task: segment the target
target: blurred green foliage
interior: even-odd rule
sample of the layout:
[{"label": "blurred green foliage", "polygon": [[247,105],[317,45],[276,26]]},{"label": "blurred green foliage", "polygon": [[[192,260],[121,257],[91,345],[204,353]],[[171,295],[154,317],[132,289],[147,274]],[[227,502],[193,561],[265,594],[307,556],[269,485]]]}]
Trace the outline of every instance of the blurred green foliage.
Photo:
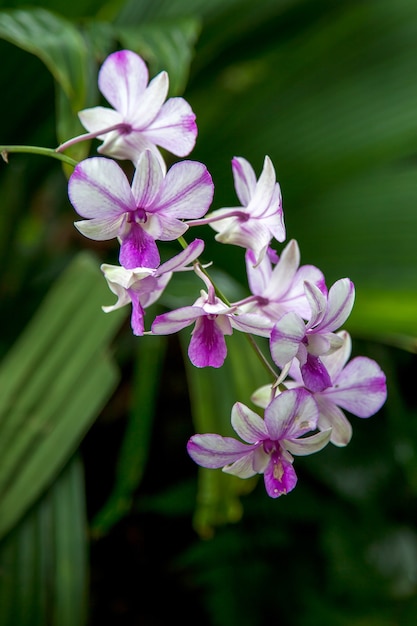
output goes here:
[{"label": "blurred green foliage", "polygon": [[[0,167],[1,353],[0,381],[6,387],[17,379],[13,403],[2,392],[0,433],[11,432],[0,467],[7,489],[0,494],[3,536],[0,546],[0,623],[17,625],[165,624],[173,615],[183,623],[216,626],[262,626],[274,620],[286,626],[414,626],[417,613],[417,404],[414,393],[417,308],[417,81],[417,4],[412,0],[315,0],[195,0],[44,1],[41,7],[11,0],[0,3],[1,143],[54,147],[80,130],[76,112],[101,101],[96,86],[97,70],[107,54],[118,47],[130,47],[146,58],[152,75],[165,68],[170,74],[171,95],[184,94],[197,114],[199,136],[192,158],[206,163],[217,187],[212,208],[236,204],[230,162],[233,155],[246,157],[259,173],[265,153],[271,157],[282,187],[288,238],[299,240],[303,262],[320,266],[330,283],[346,275],[355,282],[358,297],[347,327],[353,335],[355,352],[378,360],[387,375],[389,398],[381,413],[367,421],[354,418],[354,438],[346,450],[329,447],[316,456],[297,459],[298,487],[287,497],[271,502],[256,481],[241,482],[219,472],[198,471],[185,454],[185,442],[195,429],[228,433],[231,405],[237,400],[245,402],[265,375],[240,337],[230,337],[227,367],[217,372],[192,370],[182,357],[189,338],[133,338],[125,316],[104,316],[99,307],[113,301],[94,266],[117,259],[114,243],[83,241],[73,227],[74,214],[66,195],[67,167],[41,156],[14,154]],[[198,231],[207,241],[204,261],[214,261],[214,272],[226,294],[246,292],[243,251],[215,243],[210,232]],[[186,276],[172,283],[158,306],[179,306],[196,297],[197,283]],[[45,303],[57,289],[62,289],[60,322]],[[91,255],[80,280],[70,273],[86,251]],[[45,412],[46,430],[31,430],[36,412]],[[53,401],[48,401],[49,375],[59,367]],[[81,159],[97,146],[81,144],[70,155]],[[54,445],[53,432],[60,427],[67,443]],[[48,347],[37,353],[36,343],[45,335]],[[156,584],[166,601],[152,602]],[[107,352],[110,342],[120,381]],[[5,461],[16,453],[19,462],[12,466]],[[89,407],[82,393],[94,395]],[[80,439],[96,418],[81,446]]]}]

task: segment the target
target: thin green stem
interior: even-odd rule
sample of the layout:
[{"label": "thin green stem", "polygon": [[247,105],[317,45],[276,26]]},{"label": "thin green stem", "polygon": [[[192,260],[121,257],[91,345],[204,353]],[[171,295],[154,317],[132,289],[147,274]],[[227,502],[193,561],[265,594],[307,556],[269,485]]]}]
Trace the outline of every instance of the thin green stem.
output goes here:
[{"label": "thin green stem", "polygon": [[74,167],[79,163],[70,157],[61,153],[59,153],[54,149],[35,146],[9,145],[0,145],[0,152],[1,156],[6,163],[8,162],[8,157],[9,153],[23,153],[36,154],[46,156],[48,156],[66,163]]},{"label": "thin green stem", "polygon": [[258,358],[261,362],[263,366],[272,377],[276,381],[279,377],[279,375],[270,364],[260,349],[255,340],[253,336],[245,333],[248,340],[255,352]]}]

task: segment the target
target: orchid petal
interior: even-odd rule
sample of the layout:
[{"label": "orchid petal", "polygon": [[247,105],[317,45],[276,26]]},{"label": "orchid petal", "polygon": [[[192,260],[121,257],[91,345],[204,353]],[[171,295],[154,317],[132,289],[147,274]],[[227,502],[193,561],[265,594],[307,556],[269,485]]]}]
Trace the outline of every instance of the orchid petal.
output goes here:
[{"label": "orchid petal", "polygon": [[298,351],[300,343],[305,335],[305,326],[301,317],[295,313],[291,312],[284,315],[273,327],[270,339],[270,347],[272,359],[281,368],[293,358],[295,357]]},{"label": "orchid petal", "polygon": [[280,296],[284,295],[292,285],[300,260],[300,253],[298,244],[295,240],[291,240],[283,250],[278,262],[272,272],[271,279],[266,289],[262,295],[268,299],[279,300]]},{"label": "orchid petal", "polygon": [[345,331],[341,331],[336,334],[343,342],[341,347],[321,357],[324,364],[332,380],[335,381],[339,375],[341,373],[349,358],[351,353],[352,342],[349,334]]},{"label": "orchid petal", "polygon": [[158,194],[161,186],[164,179],[164,175],[158,160],[154,154],[147,149],[139,158],[132,183],[132,193],[135,200],[135,208],[148,209]]},{"label": "orchid petal", "polygon": [[193,149],[195,145],[197,134],[197,126],[195,120],[195,116],[189,104],[182,97],[175,97],[167,100],[156,117],[148,127],[142,131],[149,141],[156,144],[178,156],[183,157],[188,155]]},{"label": "orchid petal", "polygon": [[318,408],[312,396],[305,389],[297,388],[298,389],[287,390],[275,397],[265,409],[265,423],[272,440],[279,440],[283,438],[292,438],[303,434],[316,428],[318,417]]},{"label": "orchid petal", "polygon": [[331,428],[310,436],[299,439],[283,440],[282,444],[288,451],[297,456],[306,456],[321,450],[329,443],[332,430]]},{"label": "orchid petal", "polygon": [[242,157],[234,157],[232,160],[232,169],[236,193],[239,200],[243,206],[247,206],[255,191],[257,182],[255,173],[252,167],[248,161]]},{"label": "orchid petal", "polygon": [[386,388],[386,381],[385,376],[378,364],[374,361],[366,357],[357,357],[349,362],[335,381],[336,385],[327,389],[324,393],[327,398],[336,404],[353,414],[359,417],[365,418],[369,417],[378,411],[384,403],[387,395]]},{"label": "orchid petal", "polygon": [[167,272],[180,271],[186,269],[187,265],[193,262],[202,254],[205,245],[203,240],[199,239],[194,239],[184,250],[161,265],[158,269],[158,275]]},{"label": "orchid petal", "polygon": [[154,120],[160,112],[168,93],[169,85],[169,81],[168,74],[164,71],[162,71],[150,81],[144,92],[134,101],[135,107],[129,111],[129,121],[134,130],[142,130],[147,128]]},{"label": "orchid petal", "polygon": [[[123,123],[123,117],[119,112],[109,108],[101,106],[96,106],[80,111],[78,114],[81,124],[91,133],[97,133],[113,126]],[[105,135],[98,135],[98,139],[103,139]]]},{"label": "orchid petal", "polygon": [[149,235],[138,225],[132,224],[128,233],[122,238],[119,256],[119,263],[128,269],[140,267],[147,267],[156,268],[160,263],[160,255],[156,244],[154,238]]},{"label": "orchid petal", "polygon": [[108,56],[101,67],[99,74],[98,81],[99,89],[106,99],[113,107],[121,112],[126,116],[133,115],[136,106],[146,88],[148,81],[148,70],[144,61],[136,54],[128,50],[123,50],[112,53]]},{"label": "orchid petal", "polygon": [[252,444],[269,437],[268,431],[264,421],[259,415],[248,407],[238,401],[232,408],[231,420],[232,426],[239,437],[248,443]]},{"label": "orchid petal", "polygon": [[275,453],[264,473],[264,480],[266,491],[270,497],[275,498],[284,495],[293,490],[297,482],[297,477],[292,464],[282,457],[279,453]]},{"label": "orchid petal", "polygon": [[252,451],[239,459],[230,465],[227,465],[222,468],[222,471],[228,474],[234,475],[240,478],[245,479],[249,478],[255,475],[257,472],[254,467],[253,459],[254,453],[258,451]]},{"label": "orchid petal", "polygon": [[305,292],[311,311],[310,320],[306,328],[311,328],[319,324],[323,317],[325,313],[327,304],[327,299],[320,289],[315,284],[305,280],[304,286]]},{"label": "orchid petal", "polygon": [[326,368],[320,359],[317,357],[308,353],[307,358],[305,363],[301,365],[301,371],[304,383],[307,389],[313,392],[320,392],[331,386],[332,382]]},{"label": "orchid petal", "polygon": [[205,315],[204,311],[201,307],[191,306],[183,307],[157,316],[154,321],[151,328],[152,333],[159,335],[172,334],[178,332],[191,324],[199,317]]},{"label": "orchid petal", "polygon": [[196,434],[189,439],[187,446],[188,453],[193,460],[201,466],[214,469],[223,467],[228,464],[232,463],[249,454],[255,449],[255,446],[250,446],[230,437],[225,437],[215,434]]},{"label": "orchid petal", "polygon": [[74,222],[74,225],[80,233],[86,237],[97,241],[108,240],[117,237],[120,231],[120,229],[125,219],[123,215],[112,218],[95,218],[87,220],[82,220]]},{"label": "orchid petal", "polygon": [[91,157],[79,163],[75,168],[69,180],[68,187],[68,192],[70,200],[78,214],[85,218],[114,219],[123,214],[135,210],[136,206],[131,191],[129,183],[123,171],[115,161],[101,157]]},{"label": "orchid petal", "polygon": [[325,430],[331,428],[331,433],[330,442],[339,447],[344,447],[350,442],[352,435],[352,426],[340,408],[329,398],[322,394],[318,394],[315,396],[319,409],[319,419],[318,426],[321,430]]},{"label": "orchid petal", "polygon": [[275,171],[271,159],[267,156],[265,156],[262,172],[257,182],[256,187],[252,196],[250,202],[247,206],[248,212],[255,217],[262,215],[267,209],[272,199],[275,190],[276,178]]},{"label": "orchid petal", "polygon": [[264,337],[270,337],[271,331],[273,324],[269,319],[263,316],[249,313],[243,313],[239,315],[230,315],[229,319],[233,327],[241,331]]},{"label": "orchid petal", "polygon": [[343,324],[349,316],[353,307],[355,296],[355,291],[353,283],[347,278],[336,281],[329,291],[326,311],[320,323],[320,330],[336,331]]},{"label": "orchid petal", "polygon": [[206,167],[201,163],[193,161],[183,161],[175,164],[169,169],[161,189],[161,193],[155,206],[149,211],[169,213],[170,217],[185,218],[198,218],[206,213],[212,201],[214,190],[212,179]]},{"label": "orchid petal", "polygon": [[216,368],[222,367],[227,354],[227,349],[224,337],[224,334],[218,324],[216,319],[211,319],[207,316],[202,316],[197,319],[191,338],[188,351],[188,355],[193,365],[200,368],[210,366]]},{"label": "orchid petal", "polygon": [[271,263],[267,255],[265,255],[261,262],[257,264],[257,260],[253,251],[253,250],[248,249],[245,254],[245,258],[248,282],[251,293],[259,296],[263,296],[270,282],[272,274],[272,268]]}]

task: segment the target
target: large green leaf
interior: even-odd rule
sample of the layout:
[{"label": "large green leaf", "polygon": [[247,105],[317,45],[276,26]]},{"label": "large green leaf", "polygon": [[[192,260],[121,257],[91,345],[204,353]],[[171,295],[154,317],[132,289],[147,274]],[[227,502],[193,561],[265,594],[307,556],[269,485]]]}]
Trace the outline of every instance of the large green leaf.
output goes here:
[{"label": "large green leaf", "polygon": [[76,258],[48,295],[37,314],[3,362],[0,369],[0,454],[2,461],[0,465],[0,537],[6,533],[35,501],[63,467],[113,390],[118,378],[116,370],[106,354],[106,347],[124,319],[126,311],[120,311],[110,316],[104,315],[100,309],[107,296],[106,286],[94,259],[83,253]]},{"label": "large green leaf", "polygon": [[50,488],[13,530],[0,543],[0,623],[4,626],[43,626],[47,624],[55,626],[82,626],[86,620],[88,570],[87,557],[86,518],[84,495],[84,481],[80,458],[74,457]]}]

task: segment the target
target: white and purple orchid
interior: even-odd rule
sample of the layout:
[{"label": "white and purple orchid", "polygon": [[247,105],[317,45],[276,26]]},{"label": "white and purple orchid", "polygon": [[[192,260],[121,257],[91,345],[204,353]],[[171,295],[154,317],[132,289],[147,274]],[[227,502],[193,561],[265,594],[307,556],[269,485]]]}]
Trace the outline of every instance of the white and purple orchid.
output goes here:
[{"label": "white and purple orchid", "polygon": [[[387,397],[386,378],[384,373],[375,361],[367,357],[359,356],[349,361],[352,344],[350,336],[346,331],[339,331],[338,335],[344,343],[338,350],[321,358],[331,379],[331,385],[321,391],[312,392],[319,409],[318,429],[323,430],[332,429],[330,440],[335,446],[344,446],[348,444],[352,435],[352,428],[342,409],[360,418],[369,418],[380,410]],[[297,361],[293,361],[289,373],[293,380],[285,379],[285,386],[289,389],[304,387],[304,381]],[[250,397],[256,406],[266,407],[270,401],[272,388],[269,384],[260,388]]]},{"label": "white and purple orchid", "polygon": [[165,175],[156,157],[149,151],[145,151],[139,158],[131,187],[124,172],[115,161],[102,157],[88,158],[77,165],[69,181],[68,191],[70,200],[78,214],[87,219],[75,222],[77,229],[85,236],[95,240],[105,240],[119,237],[121,244],[119,262],[127,269],[142,267],[157,268],[161,260],[155,240],[171,241],[179,237],[189,228],[182,218],[198,217],[205,214],[212,200],[213,194],[213,183],[207,168],[201,163],[193,161],[184,161],[174,164]]},{"label": "white and purple orchid", "polygon": [[132,305],[131,325],[134,334],[139,336],[144,334],[144,309],[157,301],[175,272],[193,269],[190,264],[194,262],[204,249],[204,242],[198,238],[187,246],[187,248],[157,268],[140,267],[131,269],[102,263],[101,267],[110,289],[118,297],[117,302],[113,305],[102,307],[105,312],[111,312],[128,304]]},{"label": "white and purple orchid", "polygon": [[306,265],[299,267],[300,261],[300,253],[298,243],[292,239],[283,250],[274,267],[270,259],[271,254],[266,254],[260,263],[256,265],[255,253],[249,249],[245,256],[248,281],[252,295],[246,298],[238,303],[242,310],[261,313],[272,320],[277,321],[286,313],[293,311],[305,319],[309,318],[311,311],[309,303],[305,293],[304,284],[306,280],[316,285],[326,295],[327,291],[323,274],[318,268],[311,265]]},{"label": "white and purple orchid", "polygon": [[335,333],[347,319],[352,309],[355,295],[354,285],[347,277],[335,282],[326,296],[315,284],[308,281],[304,282],[306,295],[311,309],[311,315],[307,324],[297,312],[286,313],[277,321],[272,330],[270,340],[270,347],[272,359],[282,369],[288,365],[296,357],[300,363],[300,367],[305,386],[313,392],[320,391],[331,385],[330,375],[320,357],[329,354],[342,346],[343,342],[340,336]]},{"label": "white and purple orchid", "polygon": [[209,224],[217,233],[215,239],[220,242],[236,245],[253,251],[256,265],[260,262],[265,255],[272,238],[284,242],[286,235],[283,215],[281,189],[277,182],[274,168],[271,159],[266,155],[260,179],[257,180],[254,170],[248,161],[241,157],[233,157],[232,166],[235,188],[238,198],[242,206],[230,208],[223,208],[213,211],[203,220],[199,220],[189,225]]},{"label": "white and purple orchid", "polygon": [[269,337],[273,324],[265,317],[252,314],[239,314],[237,306],[228,306],[215,295],[215,288],[207,276],[196,267],[195,272],[200,276],[207,286],[207,292],[201,289],[200,296],[192,306],[188,306],[173,310],[156,317],[151,328],[152,334],[170,334],[178,332],[191,324],[195,324],[188,350],[188,355],[192,363],[198,368],[210,366],[216,368],[222,367],[227,354],[225,335],[231,335],[234,329],[264,337]]},{"label": "white and purple orchid", "polygon": [[180,157],[188,155],[194,147],[197,134],[195,116],[189,104],[181,97],[170,98],[165,102],[168,93],[169,83],[168,73],[162,71],[148,83],[149,77],[147,66],[141,57],[129,50],[122,50],[109,54],[99,71],[98,84],[100,91],[113,108],[98,106],[79,112],[80,121],[89,133],[68,141],[59,147],[60,152],[78,141],[97,137],[103,141],[97,152],[119,159],[128,159],[136,163],[141,153],[147,150],[152,151],[158,158],[162,167],[166,167],[157,145]]},{"label": "white and purple orchid", "polygon": [[325,447],[329,441],[331,430],[322,431],[309,436],[304,435],[317,429],[318,407],[312,395],[304,389],[286,390],[278,396],[265,408],[264,419],[242,403],[236,403],[232,408],[231,423],[236,433],[245,443],[231,437],[226,437],[216,434],[197,434],[191,437],[187,446],[188,453],[195,462],[206,468],[222,468],[224,472],[243,478],[249,478],[257,474],[263,474],[266,491],[270,497],[276,498],[291,491],[296,486],[297,478],[293,465],[293,455],[308,455],[318,451]]}]

